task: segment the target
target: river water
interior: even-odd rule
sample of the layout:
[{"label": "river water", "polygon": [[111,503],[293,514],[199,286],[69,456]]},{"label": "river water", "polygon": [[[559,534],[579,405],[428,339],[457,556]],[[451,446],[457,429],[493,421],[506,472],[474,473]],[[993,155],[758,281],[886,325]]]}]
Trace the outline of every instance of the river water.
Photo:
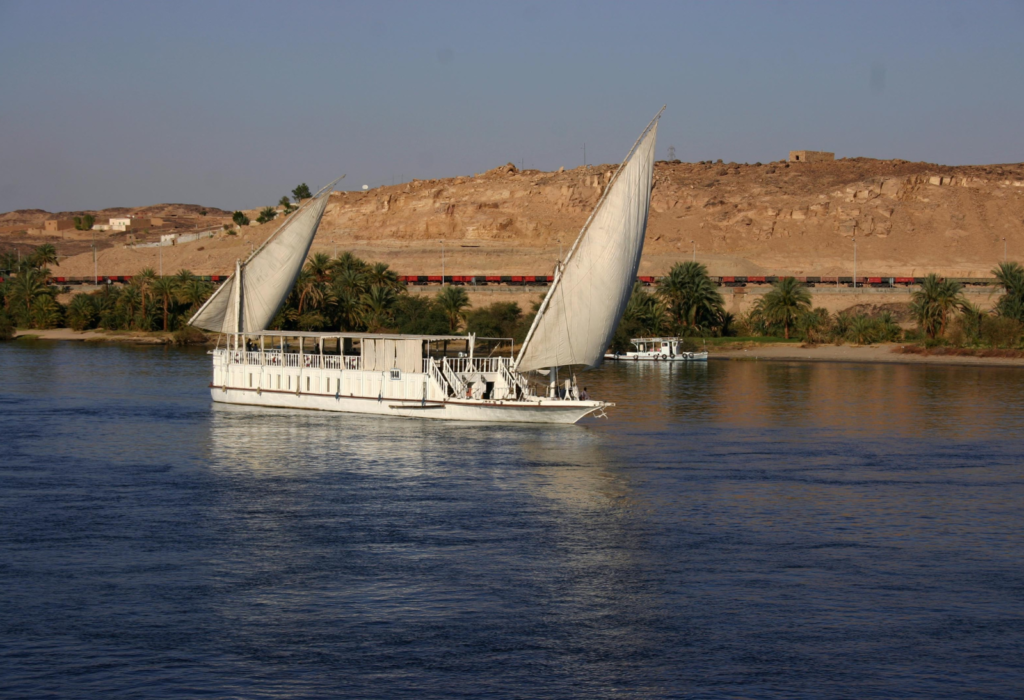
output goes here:
[{"label": "river water", "polygon": [[1024,372],[999,368],[712,361],[706,367],[608,366],[585,376],[591,395],[619,402],[609,418],[575,426],[494,426],[300,412],[215,408],[208,396],[209,358],[200,350],[17,341],[0,348],[0,695],[12,697],[950,697],[1020,697],[1024,684]]}]

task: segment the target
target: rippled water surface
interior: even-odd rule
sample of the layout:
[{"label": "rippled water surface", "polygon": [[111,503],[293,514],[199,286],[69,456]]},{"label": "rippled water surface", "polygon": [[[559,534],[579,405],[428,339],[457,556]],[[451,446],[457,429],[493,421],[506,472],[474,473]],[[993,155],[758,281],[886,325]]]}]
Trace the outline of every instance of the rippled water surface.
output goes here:
[{"label": "rippled water surface", "polygon": [[121,697],[1022,697],[1024,686],[1024,371],[1000,368],[717,362],[704,367],[610,366],[585,376],[591,394],[618,402],[609,419],[572,427],[492,426],[300,412],[214,408],[206,389],[210,360],[202,351],[19,342],[0,348],[0,696]]}]

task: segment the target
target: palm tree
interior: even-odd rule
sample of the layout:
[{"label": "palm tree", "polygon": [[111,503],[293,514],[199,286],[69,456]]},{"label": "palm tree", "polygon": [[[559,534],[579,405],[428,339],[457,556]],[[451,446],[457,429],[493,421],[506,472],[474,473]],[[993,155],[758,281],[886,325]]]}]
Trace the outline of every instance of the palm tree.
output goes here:
[{"label": "palm tree", "polygon": [[646,292],[642,284],[635,283],[622,320],[630,331],[644,336],[660,334],[663,328],[668,325],[668,315],[665,305],[660,302],[656,296]]},{"label": "palm tree", "polygon": [[318,281],[325,282],[329,277],[332,265],[330,255],[321,252],[313,254],[307,262],[305,267]]},{"label": "palm tree", "polygon": [[140,273],[132,278],[132,285],[138,288],[142,300],[141,307],[141,313],[144,320],[147,316],[146,311],[146,302],[150,294],[150,290],[154,282],[157,278],[155,271],[151,268],[144,268]]},{"label": "palm tree", "polygon": [[396,298],[394,291],[386,287],[380,286],[373,286],[363,298],[362,302],[363,308],[363,320],[369,332],[379,332],[385,329],[390,322]]},{"label": "palm tree", "polygon": [[911,296],[911,310],[917,319],[919,324],[924,328],[928,337],[933,339],[943,334],[949,313],[957,308],[962,306],[965,300],[962,294],[962,286],[958,283],[951,280],[942,280],[934,274],[929,274],[924,280],[920,289],[913,292]]},{"label": "palm tree", "polygon": [[138,287],[134,285],[125,286],[120,295],[119,303],[123,311],[125,319],[130,327],[136,325],[136,316],[144,302],[142,300],[142,295]]},{"label": "palm tree", "polygon": [[761,312],[766,320],[770,323],[783,324],[785,338],[790,339],[790,328],[802,314],[806,313],[811,308],[811,295],[804,284],[792,277],[788,277],[780,280],[773,285],[773,289],[764,296]]},{"label": "palm tree", "polygon": [[343,268],[336,268],[332,278],[332,285],[335,291],[344,290],[360,295],[366,292],[368,287],[366,275],[360,270],[353,267],[347,267]]},{"label": "palm tree", "polygon": [[874,341],[876,332],[876,324],[871,318],[864,314],[861,314],[854,317],[850,325],[849,334],[850,339],[859,345],[869,344]]},{"label": "palm tree", "polygon": [[0,254],[0,271],[12,271],[17,269],[18,265],[18,255],[14,252],[9,252]]},{"label": "palm tree", "polygon": [[350,252],[345,251],[332,262],[332,266],[335,271],[352,270],[359,272],[363,271],[367,266],[363,260],[355,256]]},{"label": "palm tree", "polygon": [[390,269],[386,263],[375,263],[366,273],[368,283],[372,286],[382,286],[397,291],[403,286],[399,281],[396,273]]},{"label": "palm tree", "polygon": [[964,301],[961,306],[961,322],[972,343],[977,343],[981,336],[981,331],[983,322],[987,314],[979,307],[969,301]]},{"label": "palm tree", "polygon": [[87,294],[78,294],[73,297],[68,305],[66,315],[68,324],[72,329],[81,331],[89,328],[96,318],[97,312],[96,304],[93,297]]},{"label": "palm tree", "polygon": [[667,276],[660,280],[657,293],[665,302],[668,312],[681,327],[695,332],[720,326],[724,302],[722,297],[708,275],[707,269],[703,264],[691,261],[674,265]]},{"label": "palm tree", "polygon": [[460,287],[452,286],[446,286],[436,295],[435,302],[444,314],[449,324],[449,330],[453,333],[457,331],[461,323],[465,318],[464,309],[470,305],[466,291]]},{"label": "palm tree", "polygon": [[188,305],[190,314],[194,313],[206,300],[212,291],[212,287],[209,283],[196,279],[191,279],[183,285],[178,288],[177,295],[179,300],[184,304]]},{"label": "palm tree", "polygon": [[180,287],[197,278],[190,270],[184,269],[180,269],[173,277],[176,284]]},{"label": "palm tree", "polygon": [[152,291],[156,298],[162,300],[163,316],[163,331],[168,331],[168,320],[169,304],[176,294],[177,284],[173,278],[162,277],[154,280],[152,284]]},{"label": "palm tree", "polygon": [[294,288],[294,293],[298,295],[298,314],[302,315],[306,301],[309,301],[315,307],[322,303],[325,297],[323,285],[311,271],[307,266],[301,270],[297,278]]},{"label": "palm tree", "polygon": [[879,316],[877,320],[877,328],[882,340],[889,342],[898,341],[904,332],[889,311],[883,311]]},{"label": "palm tree", "polygon": [[1001,263],[993,272],[1004,292],[996,304],[996,309],[999,315],[1008,317],[1024,323],[1024,269],[1019,262]]},{"label": "palm tree", "polygon": [[62,307],[48,294],[43,294],[35,299],[32,305],[32,323],[36,328],[43,329],[48,329],[56,327],[60,324],[62,317]]},{"label": "palm tree", "polygon": [[27,322],[31,314],[32,306],[36,299],[48,293],[48,288],[45,282],[45,277],[42,271],[29,268],[20,272],[14,280],[9,294],[12,302],[19,310],[23,310]]},{"label": "palm tree", "polygon": [[38,246],[29,258],[31,265],[37,268],[42,268],[50,264],[59,266],[57,252],[55,246],[49,243]]},{"label": "palm tree", "polygon": [[357,289],[335,286],[331,292],[331,301],[335,308],[334,315],[338,322],[340,331],[347,331],[356,330],[359,323],[363,316],[363,311],[361,301],[362,293]]}]

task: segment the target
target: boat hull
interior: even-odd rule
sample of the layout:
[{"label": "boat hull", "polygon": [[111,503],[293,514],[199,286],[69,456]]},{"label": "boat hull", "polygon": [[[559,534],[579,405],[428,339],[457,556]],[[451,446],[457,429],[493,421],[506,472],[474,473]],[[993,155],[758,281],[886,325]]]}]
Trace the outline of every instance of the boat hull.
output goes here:
[{"label": "boat hull", "polygon": [[627,362],[704,362],[708,361],[708,352],[696,352],[694,353],[683,353],[673,356],[649,353],[639,353],[607,354],[604,356],[605,360]]},{"label": "boat hull", "polygon": [[210,386],[213,402],[228,404],[406,417],[411,418],[502,423],[574,424],[584,417],[612,405],[601,401],[563,401],[547,400],[535,402],[517,401],[457,400],[425,401],[302,393],[272,390],[256,390]]}]

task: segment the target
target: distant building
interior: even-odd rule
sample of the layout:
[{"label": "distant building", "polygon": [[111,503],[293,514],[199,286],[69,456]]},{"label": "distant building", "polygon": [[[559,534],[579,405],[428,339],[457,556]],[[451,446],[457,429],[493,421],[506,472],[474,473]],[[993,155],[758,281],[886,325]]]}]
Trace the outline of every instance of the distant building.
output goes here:
[{"label": "distant building", "polygon": [[53,231],[53,232],[74,229],[74,221],[71,219],[55,219],[53,220],[48,220],[44,222],[44,231]]},{"label": "distant building", "polygon": [[120,218],[113,218],[109,219],[110,229],[116,231],[126,231],[130,229],[138,229],[152,225],[149,219],[133,217],[122,217]]},{"label": "distant building", "polygon": [[834,161],[834,152],[811,151],[799,150],[799,151],[789,151],[789,162],[821,162]]}]

